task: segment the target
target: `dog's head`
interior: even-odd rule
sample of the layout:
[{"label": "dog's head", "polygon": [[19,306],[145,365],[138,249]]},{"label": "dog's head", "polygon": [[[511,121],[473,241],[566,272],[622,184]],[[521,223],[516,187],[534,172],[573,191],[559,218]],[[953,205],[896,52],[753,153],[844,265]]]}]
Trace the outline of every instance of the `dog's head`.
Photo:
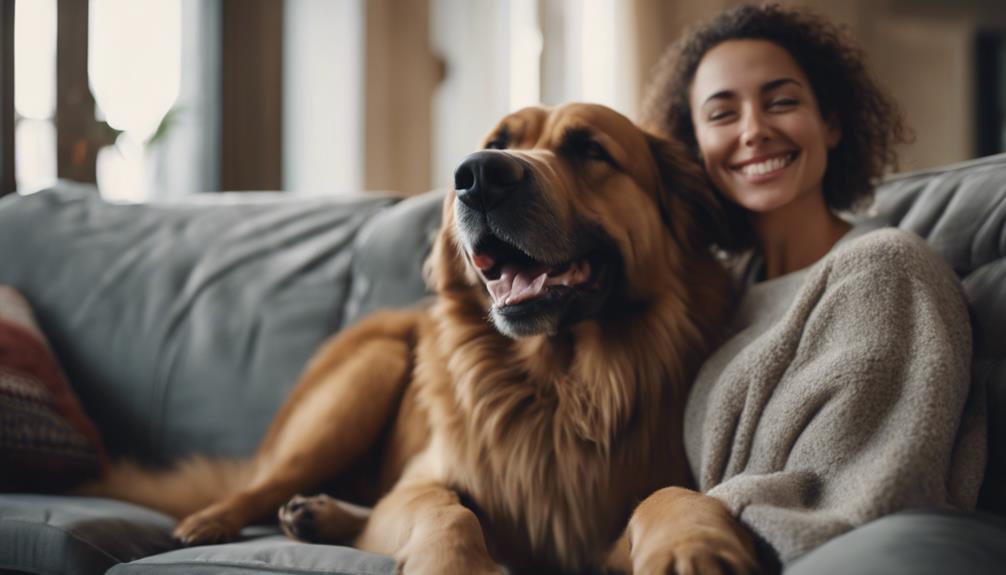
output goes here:
[{"label": "dog's head", "polygon": [[456,169],[454,187],[445,202],[443,227],[430,262],[432,286],[441,293],[462,291],[476,294],[498,331],[512,338],[557,333],[563,328],[632,306],[644,305],[676,286],[675,277],[687,273],[687,259],[708,249],[721,220],[720,207],[698,165],[687,160],[683,148],[643,131],[619,113],[599,105],[571,104],[552,109],[527,108],[505,117],[485,139],[482,150],[467,156]]}]

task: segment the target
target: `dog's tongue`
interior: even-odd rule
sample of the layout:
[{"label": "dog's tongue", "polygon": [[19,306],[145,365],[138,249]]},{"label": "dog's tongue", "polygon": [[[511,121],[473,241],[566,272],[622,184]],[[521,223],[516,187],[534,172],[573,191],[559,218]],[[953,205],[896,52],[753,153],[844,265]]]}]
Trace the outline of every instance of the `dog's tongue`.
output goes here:
[{"label": "dog's tongue", "polygon": [[498,279],[487,282],[487,287],[496,305],[503,306],[516,304],[533,298],[539,295],[544,288],[548,275],[546,266],[535,266],[531,268],[524,269],[512,264],[508,264],[503,267],[501,274]]}]

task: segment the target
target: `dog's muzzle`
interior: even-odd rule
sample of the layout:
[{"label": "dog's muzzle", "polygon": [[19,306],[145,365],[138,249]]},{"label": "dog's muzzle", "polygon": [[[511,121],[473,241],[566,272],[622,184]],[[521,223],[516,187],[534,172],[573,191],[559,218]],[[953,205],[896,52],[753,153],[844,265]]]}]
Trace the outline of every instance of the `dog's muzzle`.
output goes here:
[{"label": "dog's muzzle", "polygon": [[484,150],[468,156],[455,171],[455,222],[458,238],[492,301],[491,318],[500,331],[514,337],[543,333],[554,333],[562,324],[592,315],[601,286],[597,254],[597,234],[588,232],[583,225],[564,226],[559,223],[549,205],[549,195],[528,164],[521,158],[504,151]]}]

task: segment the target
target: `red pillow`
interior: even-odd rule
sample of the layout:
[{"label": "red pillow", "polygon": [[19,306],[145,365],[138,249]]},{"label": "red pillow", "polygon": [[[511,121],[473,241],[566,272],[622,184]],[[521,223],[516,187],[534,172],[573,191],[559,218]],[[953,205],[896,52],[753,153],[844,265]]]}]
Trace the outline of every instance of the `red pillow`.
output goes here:
[{"label": "red pillow", "polygon": [[107,457],[97,428],[87,416],[73,393],[36,321],[28,303],[17,291],[8,286],[0,285],[0,490],[45,490],[62,489],[99,474],[107,464]]}]

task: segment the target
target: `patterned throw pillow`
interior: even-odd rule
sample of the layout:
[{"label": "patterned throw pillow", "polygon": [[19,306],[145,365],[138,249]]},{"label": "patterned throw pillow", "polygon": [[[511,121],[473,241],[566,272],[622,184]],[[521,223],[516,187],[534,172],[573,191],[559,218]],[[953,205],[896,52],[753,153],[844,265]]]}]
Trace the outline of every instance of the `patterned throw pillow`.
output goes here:
[{"label": "patterned throw pillow", "polygon": [[0,285],[0,490],[22,490],[41,491],[65,488],[84,479],[93,477],[103,469],[107,459],[98,430],[86,415],[63,374],[52,351],[37,324],[27,301],[15,289]]}]

